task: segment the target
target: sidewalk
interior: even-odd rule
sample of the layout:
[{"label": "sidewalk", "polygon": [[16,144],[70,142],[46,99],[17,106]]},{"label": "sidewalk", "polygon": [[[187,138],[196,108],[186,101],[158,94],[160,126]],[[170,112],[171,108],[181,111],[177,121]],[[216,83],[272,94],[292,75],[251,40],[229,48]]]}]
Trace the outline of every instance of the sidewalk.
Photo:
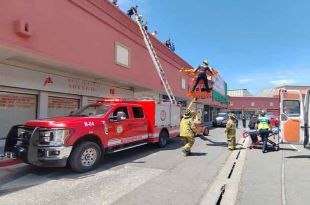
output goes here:
[{"label": "sidewalk", "polygon": [[280,144],[280,151],[271,151],[265,154],[262,154],[261,149],[248,150],[243,174],[240,185],[241,188],[238,197],[237,204],[248,204],[257,205],[262,204],[266,205],[297,204],[309,204],[309,190],[308,192],[310,181],[309,175],[310,165],[310,151],[304,148],[300,145]]}]

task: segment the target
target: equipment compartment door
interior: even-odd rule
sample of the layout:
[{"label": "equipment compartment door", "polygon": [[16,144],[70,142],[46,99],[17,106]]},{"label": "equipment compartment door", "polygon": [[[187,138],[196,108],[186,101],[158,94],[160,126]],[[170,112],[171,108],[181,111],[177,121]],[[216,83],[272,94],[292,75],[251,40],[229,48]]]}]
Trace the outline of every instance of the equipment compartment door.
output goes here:
[{"label": "equipment compartment door", "polygon": [[282,90],[284,91],[280,91],[280,97],[281,101],[280,106],[280,123],[281,137],[283,142],[296,143],[302,143],[303,141],[303,130],[301,129],[301,125],[303,125],[304,121],[302,98],[300,91],[288,90]]},{"label": "equipment compartment door", "polygon": [[170,109],[170,103],[163,103],[161,104],[156,104],[155,117],[155,126],[160,127],[166,127],[171,126]]}]

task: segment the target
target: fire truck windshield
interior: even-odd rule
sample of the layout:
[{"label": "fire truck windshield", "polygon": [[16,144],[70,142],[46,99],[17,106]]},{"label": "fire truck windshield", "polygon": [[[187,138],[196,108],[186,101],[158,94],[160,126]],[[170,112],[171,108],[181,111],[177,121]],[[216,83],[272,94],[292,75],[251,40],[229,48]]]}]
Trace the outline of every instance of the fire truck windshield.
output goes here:
[{"label": "fire truck windshield", "polygon": [[93,105],[88,105],[76,111],[71,113],[70,116],[83,117],[102,117],[110,110],[112,106],[111,105],[91,104]]}]

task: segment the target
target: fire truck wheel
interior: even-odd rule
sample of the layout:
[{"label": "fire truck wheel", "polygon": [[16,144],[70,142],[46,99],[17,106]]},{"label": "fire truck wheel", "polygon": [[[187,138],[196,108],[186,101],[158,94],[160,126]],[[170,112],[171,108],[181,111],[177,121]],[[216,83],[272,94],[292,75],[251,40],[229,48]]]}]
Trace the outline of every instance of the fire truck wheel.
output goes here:
[{"label": "fire truck wheel", "polygon": [[159,137],[158,147],[162,148],[166,146],[168,138],[169,138],[169,135],[167,131],[161,131]]},{"label": "fire truck wheel", "polygon": [[72,169],[77,172],[86,172],[92,170],[99,163],[101,156],[101,150],[98,144],[91,142],[87,141],[77,145],[73,150],[69,162]]},{"label": "fire truck wheel", "polygon": [[204,136],[208,136],[209,134],[209,128],[207,127],[205,127],[203,133]]}]

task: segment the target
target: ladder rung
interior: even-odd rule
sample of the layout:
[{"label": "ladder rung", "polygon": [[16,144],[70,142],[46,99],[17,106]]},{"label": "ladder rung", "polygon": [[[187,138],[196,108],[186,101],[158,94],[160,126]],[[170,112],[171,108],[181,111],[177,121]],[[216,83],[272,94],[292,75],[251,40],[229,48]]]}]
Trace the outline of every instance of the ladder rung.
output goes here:
[{"label": "ladder rung", "polygon": [[176,100],[171,88],[168,82],[168,80],[165,76],[165,73],[163,68],[162,67],[158,57],[150,39],[148,33],[142,25],[142,24],[137,18],[137,22],[143,35],[144,41],[149,52],[151,56],[156,69],[160,76],[162,82],[164,86],[169,98],[172,103],[176,103]]}]

